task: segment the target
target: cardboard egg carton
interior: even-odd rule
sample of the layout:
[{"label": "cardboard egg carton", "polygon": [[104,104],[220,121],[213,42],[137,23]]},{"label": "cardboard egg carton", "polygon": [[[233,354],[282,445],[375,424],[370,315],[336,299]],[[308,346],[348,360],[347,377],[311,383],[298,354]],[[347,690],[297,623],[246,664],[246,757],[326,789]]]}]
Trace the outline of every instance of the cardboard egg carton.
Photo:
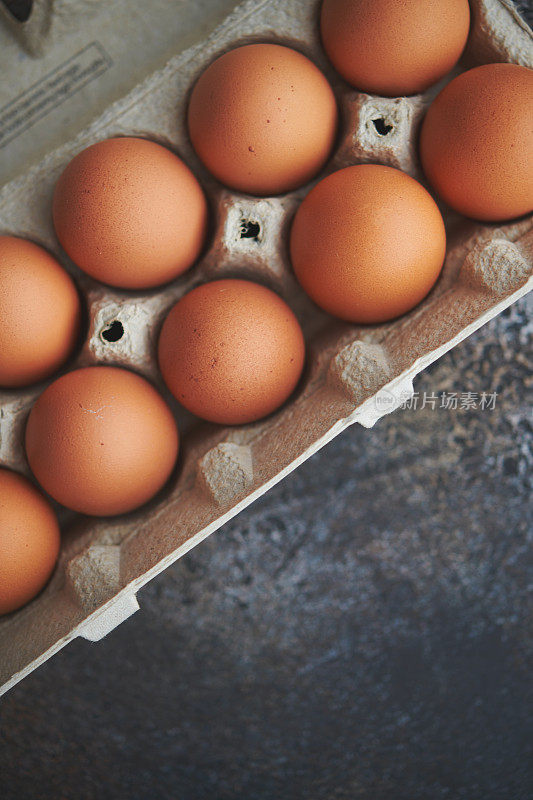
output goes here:
[{"label": "cardboard egg carton", "polygon": [[[397,167],[423,180],[415,148],[422,113],[441,85],[420,96],[390,99],[362,94],[348,87],[331,69],[319,44],[317,3],[310,0],[250,0],[239,7],[207,41],[181,54],[108,110],[88,128],[0,191],[0,232],[26,237],[50,249],[74,276],[87,305],[86,336],[74,360],[63,369],[92,364],[113,364],[131,368],[157,385],[175,412],[182,436],[178,467],[165,489],[141,510],[118,518],[96,519],[61,511],[64,527],[62,554],[52,580],[40,596],[23,609],[0,619],[0,691],[5,691],[77,636],[97,641],[137,610],[136,593],[141,587],[262,494],[354,421],[368,427],[395,409],[413,393],[413,378],[423,369],[529,290],[533,258],[533,218],[498,226],[475,223],[443,209],[448,234],[448,252],[441,277],[429,296],[412,312],[388,324],[359,327],[335,320],[315,307],[295,282],[288,258],[288,232],[295,209],[312,184],[280,197],[256,198],[222,188],[203,169],[189,144],[185,123],[188,94],[196,78],[214,58],[234,46],[255,41],[283,42],[307,54],[328,76],[338,99],[342,119],[336,149],[321,176],[352,163],[377,162]],[[209,198],[212,221],[210,240],[199,263],[171,285],[147,293],[112,290],[83,275],[60,250],[51,221],[51,197],[58,176],[71,157],[91,143],[116,135],[143,136],[172,148],[195,170]],[[230,428],[201,423],[179,407],[163,386],[155,358],[158,331],[168,310],[185,292],[204,281],[225,276],[251,278],[269,286],[286,299],[299,318],[307,340],[307,367],[296,394],[278,412],[255,424]],[[459,70],[480,63],[503,60],[533,66],[532,33],[504,0],[472,0],[472,35]],[[29,408],[48,382],[21,392],[0,391],[0,464],[30,474],[22,445]]]}]

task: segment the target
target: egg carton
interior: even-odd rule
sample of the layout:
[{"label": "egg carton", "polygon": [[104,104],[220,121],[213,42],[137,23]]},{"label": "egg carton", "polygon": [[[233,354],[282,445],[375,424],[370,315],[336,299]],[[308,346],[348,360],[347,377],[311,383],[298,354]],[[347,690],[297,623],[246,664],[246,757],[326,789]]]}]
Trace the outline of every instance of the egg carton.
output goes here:
[{"label": "egg carton", "polygon": [[0,16],[28,53],[34,56],[41,56],[53,42],[59,40],[75,28],[97,13],[100,5],[100,0],[76,0],[75,9],[71,0],[25,0],[14,5],[0,3]]},{"label": "egg carton", "polygon": [[[182,436],[179,464],[167,486],[154,500],[136,512],[116,518],[87,518],[59,509],[63,525],[63,544],[57,568],[46,589],[26,607],[0,619],[0,694],[11,687],[76,637],[98,641],[138,609],[136,594],[140,588],[270,488],[348,426],[356,422],[369,428],[413,395],[413,379],[423,369],[523,295],[530,289],[533,257],[533,217],[502,225],[487,225],[469,221],[443,207],[449,246],[441,278],[421,305],[393,323],[361,327],[336,320],[316,308],[296,283],[288,257],[288,231],[294,211],[313,183],[281,197],[257,198],[227,190],[210,177],[196,158],[186,134],[185,115],[189,92],[197,77],[214,58],[236,45],[267,40],[293,46],[311,58],[329,78],[341,108],[341,124],[334,155],[316,180],[341,167],[358,163],[382,163],[401,169],[423,181],[416,146],[419,123],[427,105],[446,81],[417,97],[385,98],[356,92],[335,75],[321,48],[318,31],[319,4],[310,0],[249,0],[235,10],[208,40],[180,54],[109,109],[74,140],[65,144],[0,191],[0,232],[26,237],[52,251],[74,278],[86,301],[86,335],[74,359],[62,371],[93,364],[118,364],[142,374],[156,385],[175,412]],[[52,189],[65,165],[81,149],[104,138],[122,135],[144,136],[172,149],[196,172],[209,198],[212,222],[209,243],[198,264],[169,286],[147,292],[126,292],[105,287],[82,273],[63,253],[54,234],[51,216]],[[228,277],[249,277],[274,289],[290,304],[301,322],[307,341],[307,367],[296,394],[278,412],[255,424],[230,428],[201,423],[178,406],[161,381],[155,355],[159,329],[168,310],[186,291],[207,280]],[[457,72],[480,63],[504,61],[533,66],[533,33],[505,0],[472,0],[472,34]],[[30,475],[23,447],[24,428],[30,407],[50,380],[23,391],[0,391],[0,464]]]}]

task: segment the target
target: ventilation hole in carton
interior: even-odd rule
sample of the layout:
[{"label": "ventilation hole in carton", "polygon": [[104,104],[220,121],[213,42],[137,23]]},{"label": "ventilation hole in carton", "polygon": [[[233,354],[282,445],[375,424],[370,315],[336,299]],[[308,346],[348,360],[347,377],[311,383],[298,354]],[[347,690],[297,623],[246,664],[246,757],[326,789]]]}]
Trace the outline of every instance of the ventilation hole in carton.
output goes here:
[{"label": "ventilation hole in carton", "polygon": [[242,219],[240,226],[240,239],[251,239],[254,241],[259,242],[259,239],[261,231],[260,224],[255,221],[246,219]]},{"label": "ventilation hole in carton", "polygon": [[387,123],[384,118],[380,117],[372,120],[374,126],[377,133],[381,136],[385,136],[392,130],[393,126]]},{"label": "ventilation hole in carton", "polygon": [[114,343],[118,341],[123,337],[124,333],[124,329],[122,323],[117,320],[113,320],[107,327],[101,331],[101,337],[105,342],[110,343]]},{"label": "ventilation hole in carton", "polygon": [[0,0],[10,13],[17,21],[22,23],[27,21],[31,14],[33,6],[33,0]]}]

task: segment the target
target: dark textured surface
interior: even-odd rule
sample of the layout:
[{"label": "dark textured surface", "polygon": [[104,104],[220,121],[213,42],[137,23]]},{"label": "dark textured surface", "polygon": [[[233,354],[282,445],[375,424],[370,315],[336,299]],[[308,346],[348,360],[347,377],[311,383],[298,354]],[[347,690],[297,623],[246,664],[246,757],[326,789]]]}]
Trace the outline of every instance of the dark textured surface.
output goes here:
[{"label": "dark textured surface", "polygon": [[461,798],[468,800],[526,800],[533,796],[532,657],[530,522],[531,425],[526,301],[522,301],[443,358],[417,380],[418,392],[498,392],[495,410],[402,410],[380,421],[372,431],[352,427],[244,513],[140,592],[141,611],[99,644],[76,641],[12,691],[1,704],[0,794],[4,800],[211,799],[402,800]]}]

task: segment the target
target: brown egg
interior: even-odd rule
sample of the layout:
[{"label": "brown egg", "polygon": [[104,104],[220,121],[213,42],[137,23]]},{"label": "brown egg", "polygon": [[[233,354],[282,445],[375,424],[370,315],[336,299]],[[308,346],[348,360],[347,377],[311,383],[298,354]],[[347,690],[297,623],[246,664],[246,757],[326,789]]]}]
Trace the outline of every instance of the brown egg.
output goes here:
[{"label": "brown egg", "polygon": [[172,280],[188,269],[198,257],[205,241],[207,226],[207,203],[200,184],[186,165],[168,149],[153,142],[138,138],[124,137],[105,140],[86,148],[70,162],[60,177],[55,190],[53,202],[53,217],[57,236],[70,258],[83,270],[96,279],[110,285],[130,289],[154,287]]},{"label": "brown egg", "polygon": [[320,170],[329,156],[334,142],[337,123],[337,110],[335,98],[327,80],[314,64],[298,52],[287,47],[271,44],[254,44],[237,48],[221,56],[208,67],[194,86],[188,110],[188,124],[192,143],[199,157],[207,168],[219,181],[237,190],[257,195],[279,194],[304,184]]},{"label": "brown egg", "polygon": [[469,217],[489,221],[507,220],[531,212],[533,208],[533,70],[513,64],[489,64],[472,69],[458,76],[443,89],[429,108],[422,126],[420,142],[420,155],[426,176],[436,191],[452,208]]},{"label": "brown egg", "polygon": [[159,341],[159,362],[162,374],[171,392],[185,407],[198,416],[216,423],[229,424],[247,423],[263,417],[277,409],[292,393],[302,372],[305,352],[304,338],[297,319],[285,302],[269,289],[250,281],[227,279],[204,284],[185,295],[172,309],[164,322]]},{"label": "brown egg", "polygon": [[158,393],[146,380],[131,372],[119,368],[99,366],[79,369],[62,376],[48,387],[38,399],[30,412],[26,432],[26,450],[30,466],[38,481],[52,497],[69,508],[91,515],[113,515],[129,511],[141,505],[155,495],[168,479],[176,461],[178,446],[178,434],[174,419],[167,405]]},{"label": "brown egg", "polygon": [[79,297],[75,286],[69,275],[53,257],[42,248],[26,240],[9,236],[0,236],[0,387],[20,387],[39,381],[52,374],[62,365],[73,351],[79,334],[81,313]]},{"label": "brown egg", "polygon": [[379,165],[359,165],[343,169],[325,178],[309,193],[300,206],[293,221],[290,242],[291,260],[297,277],[303,288],[318,305],[335,316],[357,323],[377,323],[392,319],[410,310],[426,296],[436,281],[443,263],[446,245],[444,224],[437,206],[427,191],[415,180],[399,170]]},{"label": "brown egg", "polygon": [[362,91],[387,96],[400,96],[418,93],[435,83],[454,67],[462,52],[468,37],[470,16],[468,0],[378,0],[324,0],[321,13],[321,34],[324,47],[333,65],[349,84]]},{"label": "brown egg", "polygon": [[47,500],[26,478],[9,470],[0,468],[0,615],[12,612],[25,604],[40,592],[52,574],[59,553],[60,541],[60,532],[55,513]]}]

